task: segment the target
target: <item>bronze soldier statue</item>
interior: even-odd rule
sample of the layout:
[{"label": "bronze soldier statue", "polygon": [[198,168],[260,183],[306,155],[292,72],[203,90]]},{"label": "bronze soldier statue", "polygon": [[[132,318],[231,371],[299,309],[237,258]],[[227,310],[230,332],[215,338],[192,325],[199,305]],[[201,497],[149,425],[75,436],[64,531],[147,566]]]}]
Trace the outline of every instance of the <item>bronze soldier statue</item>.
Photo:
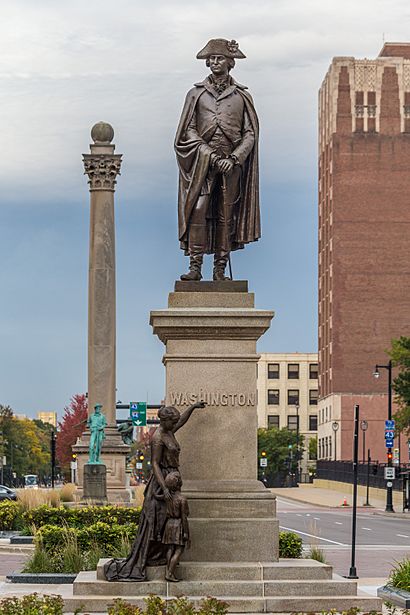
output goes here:
[{"label": "bronze soldier statue", "polygon": [[189,273],[182,275],[180,280],[202,280],[203,254],[214,254],[213,280],[226,280],[225,269],[231,252],[259,239],[260,233],[258,148],[258,120],[252,99],[245,86],[236,82],[229,74],[237,59],[245,58],[235,40],[213,39],[196,55],[197,59],[205,59],[211,73],[204,81],[197,83],[187,94],[175,140],[175,148],[179,171],[179,187],[178,208],[179,238],[181,247],[190,258]]}]

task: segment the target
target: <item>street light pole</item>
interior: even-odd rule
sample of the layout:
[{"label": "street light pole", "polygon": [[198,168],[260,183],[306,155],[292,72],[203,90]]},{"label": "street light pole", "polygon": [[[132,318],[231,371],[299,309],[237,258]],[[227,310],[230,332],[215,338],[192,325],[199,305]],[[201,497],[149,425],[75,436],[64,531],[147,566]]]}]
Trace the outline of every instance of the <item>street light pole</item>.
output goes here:
[{"label": "street light pole", "polygon": [[296,468],[296,483],[298,486],[299,482],[300,473],[299,462],[299,405],[295,405],[297,420],[296,441],[296,459],[297,463]]},{"label": "street light pole", "polygon": [[[380,365],[376,364],[373,375],[377,380],[380,376],[379,368],[382,368],[388,370],[388,420],[392,420],[392,369],[393,365],[390,359],[387,365]],[[385,512],[394,512],[393,503],[393,491],[392,486],[387,486],[392,482],[388,480],[386,488],[387,489],[386,496],[386,505]],[[388,459],[387,463],[388,467],[392,467],[392,448],[390,447],[387,449],[388,453]]]},{"label": "street light pole", "polygon": [[55,483],[55,465],[56,441],[56,437],[54,429],[53,429],[51,433],[51,485],[52,489],[54,489]]},{"label": "street light pole", "polygon": [[366,420],[362,420],[360,423],[360,429],[362,430],[363,438],[363,465],[365,462],[365,441],[366,431],[368,428],[368,423]]},{"label": "street light pole", "polygon": [[337,432],[339,428],[339,423],[336,421],[335,420],[332,424],[332,428],[334,433],[334,461],[337,461],[337,447],[336,449],[337,443]]}]

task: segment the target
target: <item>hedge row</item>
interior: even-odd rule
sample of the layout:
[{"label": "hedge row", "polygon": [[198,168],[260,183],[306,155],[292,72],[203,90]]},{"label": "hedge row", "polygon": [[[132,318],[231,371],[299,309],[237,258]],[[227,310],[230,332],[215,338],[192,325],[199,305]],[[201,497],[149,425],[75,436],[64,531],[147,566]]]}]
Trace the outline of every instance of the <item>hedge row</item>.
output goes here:
[{"label": "hedge row", "polygon": [[137,532],[137,524],[131,523],[126,525],[110,524],[99,521],[87,527],[82,528],[68,527],[63,527],[51,525],[44,525],[36,532],[36,540],[41,542],[44,549],[52,553],[60,551],[63,545],[69,542],[76,542],[83,552],[98,548],[102,550],[105,556],[112,556],[118,548],[121,540],[126,539],[132,542]]},{"label": "hedge row", "polygon": [[141,511],[141,508],[130,508],[118,506],[90,506],[82,508],[66,508],[62,506],[57,508],[50,507],[46,504],[27,511],[23,511],[21,503],[12,501],[5,501],[0,503],[0,530],[4,531],[17,530],[23,528],[30,529],[34,526],[37,530],[45,525],[67,526],[80,529],[94,524],[100,522],[117,525],[138,524]]}]

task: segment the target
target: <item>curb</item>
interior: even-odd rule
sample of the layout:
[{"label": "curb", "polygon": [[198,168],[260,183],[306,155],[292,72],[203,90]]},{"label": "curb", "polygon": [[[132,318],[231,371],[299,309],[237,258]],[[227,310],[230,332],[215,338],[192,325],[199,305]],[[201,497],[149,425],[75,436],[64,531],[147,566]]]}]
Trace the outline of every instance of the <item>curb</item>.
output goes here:
[{"label": "curb", "polygon": [[322,504],[310,501],[312,500],[303,499],[300,497],[294,497],[296,496],[281,493],[279,494],[272,490],[271,492],[277,497],[291,500],[296,501],[300,503],[308,504],[313,506],[317,506],[322,508],[339,509],[347,509],[352,508],[349,504],[348,506],[338,505],[332,506],[328,504]]},{"label": "curb", "polygon": [[394,519],[404,519],[409,520],[410,518],[410,513],[404,513],[400,512],[396,513],[397,512],[391,513],[383,511],[376,511],[372,513],[374,515],[388,517]]}]

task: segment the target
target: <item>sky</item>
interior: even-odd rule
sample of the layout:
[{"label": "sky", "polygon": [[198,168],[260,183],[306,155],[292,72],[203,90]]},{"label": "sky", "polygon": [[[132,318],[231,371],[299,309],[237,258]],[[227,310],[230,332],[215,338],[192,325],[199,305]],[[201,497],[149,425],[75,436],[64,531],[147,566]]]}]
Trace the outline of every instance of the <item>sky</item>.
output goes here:
[{"label": "sky", "polygon": [[[188,264],[177,241],[176,191],[178,177],[172,142],[185,94],[192,84],[208,75],[205,63],[194,58],[210,38],[236,39],[247,58],[237,62],[232,75],[252,92],[261,124],[260,169],[262,240],[233,255],[233,277],[248,280],[258,308],[275,310],[271,328],[259,342],[259,352],[313,352],[317,350],[317,93],[333,56],[376,57],[385,41],[409,41],[410,5],[407,0],[253,0],[218,1],[174,0],[86,0],[0,0],[0,106],[2,154],[0,168],[0,404],[8,404],[18,413],[34,416],[40,410],[56,410],[60,415],[74,393],[87,391],[87,298],[89,194],[81,156],[89,151],[91,126],[101,120],[113,124],[116,150],[124,158],[115,196],[117,257],[117,398],[125,404],[134,399],[157,403],[164,397],[163,344],[151,333],[149,311],[167,306],[167,295]],[[209,279],[211,264],[209,256],[204,270]]]}]

